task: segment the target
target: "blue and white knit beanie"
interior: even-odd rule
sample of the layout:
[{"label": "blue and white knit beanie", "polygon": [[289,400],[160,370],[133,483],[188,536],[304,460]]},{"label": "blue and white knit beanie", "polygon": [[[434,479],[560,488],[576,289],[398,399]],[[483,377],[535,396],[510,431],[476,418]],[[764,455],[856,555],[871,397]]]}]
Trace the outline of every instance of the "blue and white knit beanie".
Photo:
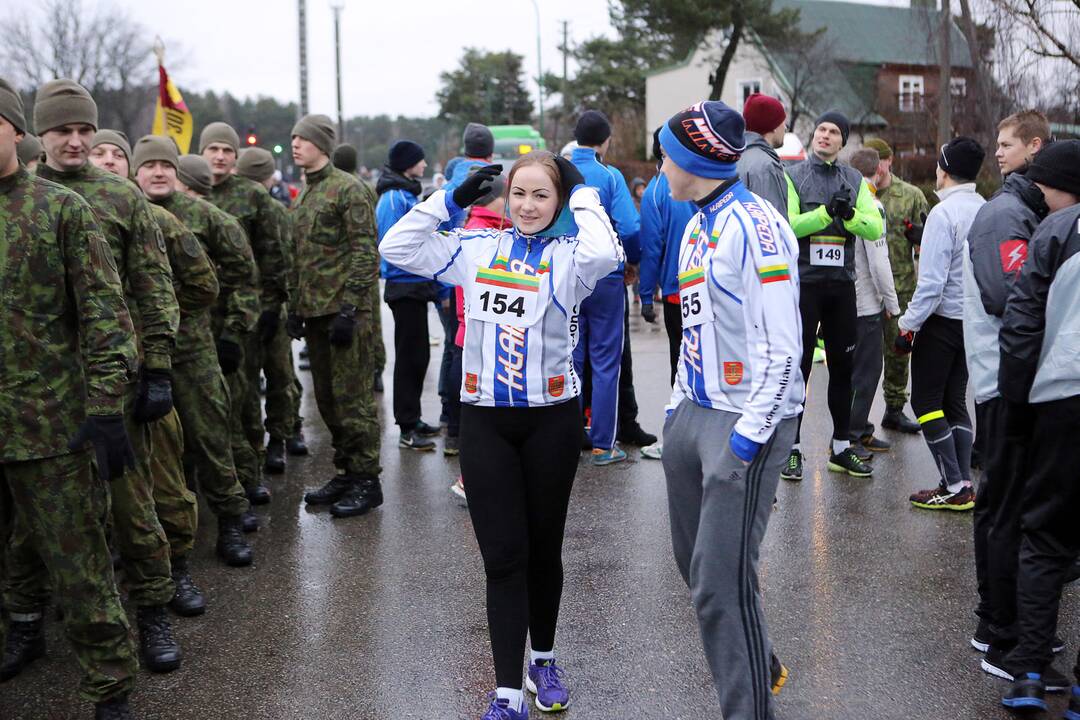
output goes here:
[{"label": "blue and white knit beanie", "polygon": [[736,176],[736,164],[745,148],[745,126],[743,117],[735,110],[720,101],[702,101],[671,117],[660,131],[660,143],[666,156],[688,173],[711,179],[728,179]]}]

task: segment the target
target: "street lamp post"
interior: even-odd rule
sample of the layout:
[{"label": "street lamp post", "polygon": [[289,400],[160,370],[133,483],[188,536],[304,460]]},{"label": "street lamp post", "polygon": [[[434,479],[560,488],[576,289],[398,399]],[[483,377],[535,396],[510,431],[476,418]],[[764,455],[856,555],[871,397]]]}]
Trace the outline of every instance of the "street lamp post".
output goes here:
[{"label": "street lamp post", "polygon": [[539,131],[542,138],[544,131],[544,111],[543,88],[543,76],[541,56],[541,27],[540,14],[538,0],[532,0],[536,17],[537,52],[538,74],[537,78],[538,86],[539,114]]},{"label": "street lamp post", "polygon": [[344,143],[346,142],[342,105],[341,49],[340,42],[340,15],[343,7],[340,3],[331,5],[334,17],[334,27],[335,49],[337,104],[337,113],[339,142]]}]

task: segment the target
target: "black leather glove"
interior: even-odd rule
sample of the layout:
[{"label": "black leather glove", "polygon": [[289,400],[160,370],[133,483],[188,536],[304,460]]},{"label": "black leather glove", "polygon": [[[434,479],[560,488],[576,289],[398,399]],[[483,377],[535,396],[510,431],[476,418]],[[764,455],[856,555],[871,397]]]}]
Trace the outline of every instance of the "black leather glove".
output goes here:
[{"label": "black leather glove", "polygon": [[143,423],[153,422],[167,415],[173,409],[173,401],[171,381],[172,377],[171,372],[166,370],[143,368],[139,378],[139,385],[134,410],[134,417],[136,421]]},{"label": "black leather glove", "polygon": [[243,356],[241,347],[238,343],[225,339],[219,339],[217,342],[217,352],[220,366],[223,374],[229,375],[235,372],[239,369]]},{"label": "black leather glove", "polygon": [[915,333],[912,331],[901,331],[894,341],[894,351],[897,355],[904,356],[912,352]]},{"label": "black leather glove", "polygon": [[135,469],[135,455],[126,431],[122,415],[107,416],[88,416],[68,445],[69,450],[79,450],[88,442],[92,443],[96,456],[99,473],[106,479],[111,481],[122,476],[126,469]]},{"label": "black leather glove", "polygon": [[846,221],[852,219],[855,213],[850,196],[850,192],[846,189],[840,189],[835,192],[830,199],[826,209],[829,215],[834,218]]},{"label": "black leather glove", "polygon": [[494,164],[482,167],[471,174],[453,191],[452,198],[457,206],[464,209],[489,192],[491,183],[502,173],[503,166],[499,164]]},{"label": "black leather glove", "polygon": [[279,312],[276,310],[265,310],[260,315],[257,323],[256,330],[259,336],[261,343],[265,344],[270,342],[273,338],[277,331],[279,326]]},{"label": "black leather glove", "polygon": [[645,321],[651,324],[656,322],[656,314],[653,303],[641,303],[641,315]]},{"label": "black leather glove", "polygon": [[355,331],[356,325],[356,307],[352,305],[343,305],[337,316],[332,321],[329,332],[329,341],[333,346],[342,347],[347,347],[351,345]]},{"label": "black leather glove", "polygon": [[559,170],[563,196],[568,201],[571,191],[578,185],[586,184],[583,176],[576,166],[571,162],[556,154],[555,161]]},{"label": "black leather glove", "polygon": [[302,339],[305,335],[305,322],[303,318],[294,313],[289,313],[286,320],[286,331],[289,336],[294,339]]},{"label": "black leather glove", "polygon": [[920,224],[916,225],[909,219],[904,218],[904,234],[907,240],[915,247],[920,247],[921,245],[925,222],[927,217],[926,213],[922,213],[921,216]]}]

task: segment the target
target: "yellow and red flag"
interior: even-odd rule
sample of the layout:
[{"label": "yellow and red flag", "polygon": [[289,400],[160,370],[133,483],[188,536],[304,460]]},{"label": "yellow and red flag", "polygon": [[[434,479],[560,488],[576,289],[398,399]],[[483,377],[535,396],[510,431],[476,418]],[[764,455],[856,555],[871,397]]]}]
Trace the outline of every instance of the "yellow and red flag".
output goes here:
[{"label": "yellow and red flag", "polygon": [[152,131],[153,135],[165,135],[173,138],[177,145],[181,154],[188,154],[193,132],[193,116],[185,103],[181,94],[169,77],[163,65],[159,61],[159,90]]}]

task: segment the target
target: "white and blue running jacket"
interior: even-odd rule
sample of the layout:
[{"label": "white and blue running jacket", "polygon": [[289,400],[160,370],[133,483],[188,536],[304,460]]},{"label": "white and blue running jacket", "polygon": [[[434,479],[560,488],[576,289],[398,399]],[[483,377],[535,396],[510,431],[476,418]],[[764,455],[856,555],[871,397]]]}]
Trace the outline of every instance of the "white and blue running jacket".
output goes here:
[{"label": "white and blue running jacket", "polygon": [[[684,397],[705,408],[713,408],[740,414],[734,430],[746,438],[762,445],[770,438],[780,420],[798,415],[806,393],[800,369],[802,334],[799,304],[798,243],[786,219],[737,180],[723,185],[698,206],[702,209],[689,221],[681,243],[678,264],[683,331],[678,372],[670,407],[674,408]],[[701,304],[710,304],[712,319],[702,322]],[[707,299],[693,293],[707,288]]]},{"label": "white and blue running jacket", "polygon": [[[574,372],[572,354],[576,339],[578,304],[592,293],[597,282],[618,268],[625,254],[594,189],[578,185],[568,201],[578,235],[525,236],[512,229],[454,230],[436,233],[436,227],[450,219],[443,190],[435,193],[399,220],[380,242],[380,253],[389,263],[413,273],[464,288],[466,328],[463,357],[462,403],[484,406],[527,407],[557,404],[580,395],[580,383]],[[536,311],[525,328],[474,318],[471,305],[478,279],[507,273],[528,277],[522,281],[536,288]]]}]

